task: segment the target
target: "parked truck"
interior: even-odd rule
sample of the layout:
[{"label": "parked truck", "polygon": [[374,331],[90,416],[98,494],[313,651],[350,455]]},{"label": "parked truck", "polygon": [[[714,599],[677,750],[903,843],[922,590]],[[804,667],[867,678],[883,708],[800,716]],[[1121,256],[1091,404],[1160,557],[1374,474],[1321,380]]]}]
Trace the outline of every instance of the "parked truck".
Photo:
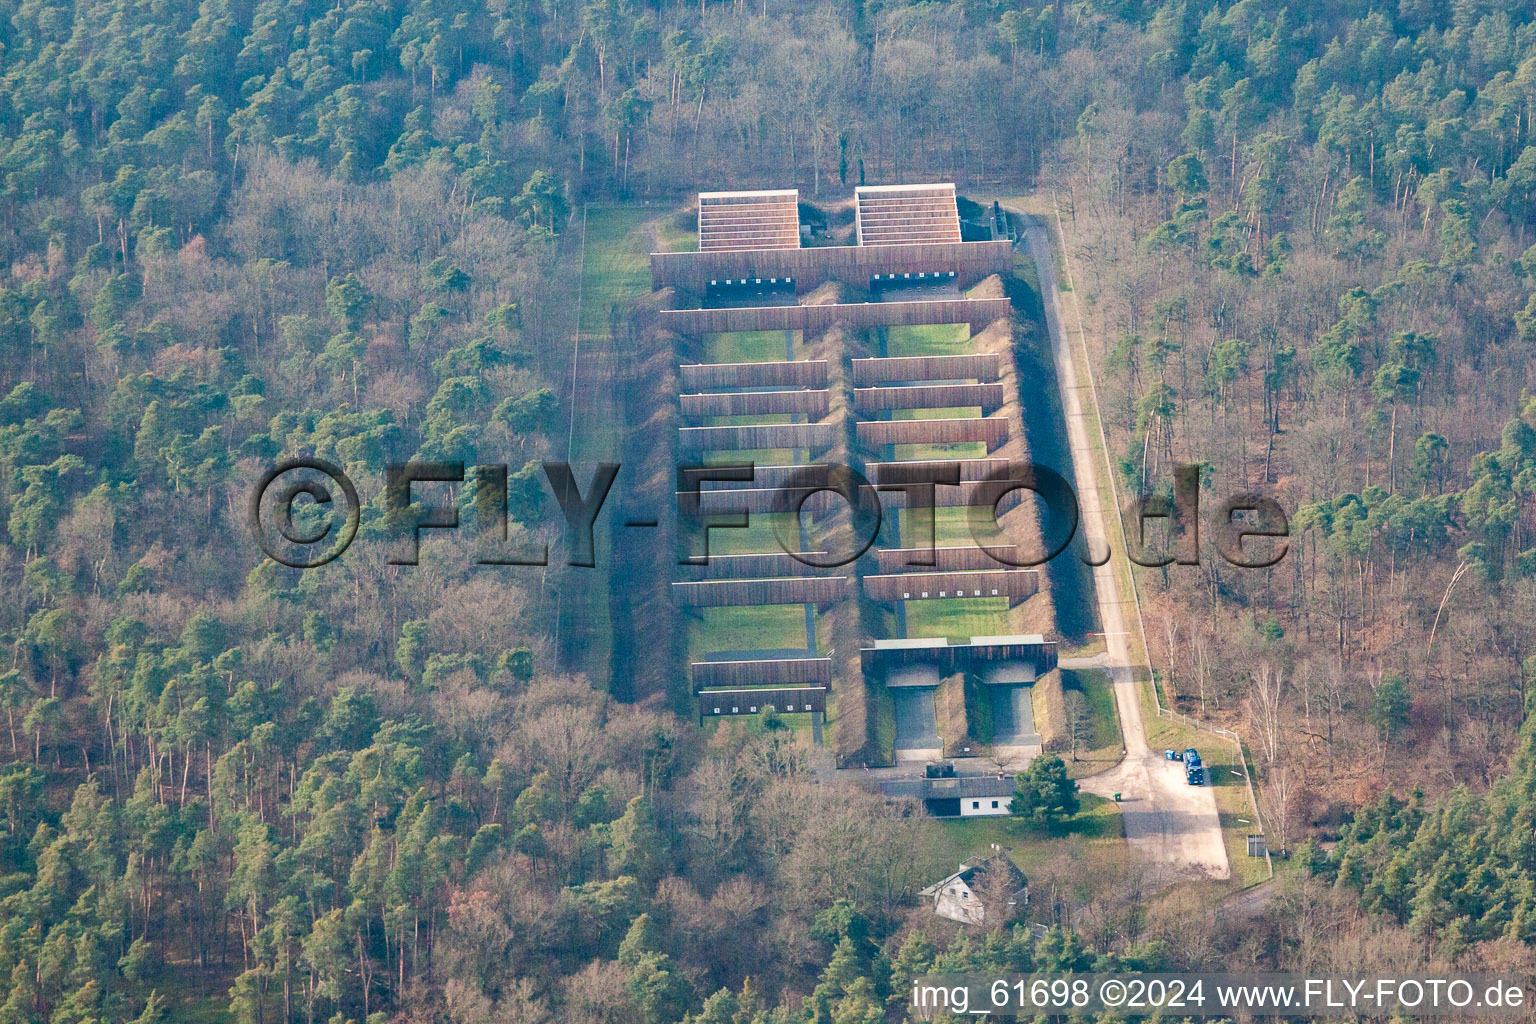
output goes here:
[{"label": "parked truck", "polygon": [[1183,759],[1185,766],[1187,784],[1193,786],[1203,785],[1205,781],[1205,770],[1199,754],[1194,748],[1189,748],[1184,751]]}]

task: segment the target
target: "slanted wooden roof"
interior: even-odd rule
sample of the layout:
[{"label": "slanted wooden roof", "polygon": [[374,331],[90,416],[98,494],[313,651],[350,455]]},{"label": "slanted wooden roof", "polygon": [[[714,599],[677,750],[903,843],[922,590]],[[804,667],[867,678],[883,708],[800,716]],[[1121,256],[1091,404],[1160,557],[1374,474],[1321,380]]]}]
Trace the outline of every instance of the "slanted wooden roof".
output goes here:
[{"label": "slanted wooden roof", "polygon": [[849,576],[831,577],[790,577],[755,579],[739,579],[675,582],[670,585],[677,606],[685,608],[795,604],[824,604],[840,599],[847,593]]},{"label": "slanted wooden roof", "polygon": [[967,353],[954,355],[928,356],[856,358],[852,360],[853,381],[856,386],[923,381],[976,379],[983,382],[999,380],[1001,370],[1000,356],[995,353]]},{"label": "slanted wooden roof", "polygon": [[[800,413],[819,419],[827,415],[830,407],[830,391],[824,390],[789,390],[734,392],[716,392],[680,395],[682,415],[692,418],[712,416],[746,416]],[[959,407],[966,404],[958,399],[976,397],[979,405],[981,396],[966,393],[956,395],[956,402],[948,408]],[[977,385],[972,387],[988,387],[993,385]],[[892,388],[886,391],[905,390]]]},{"label": "slanted wooden roof", "polygon": [[996,569],[958,571],[914,572],[880,575],[867,575],[862,579],[865,595],[875,601],[919,600],[949,598],[1004,596],[1012,600],[1030,597],[1038,591],[1038,571],[1031,569]]},{"label": "slanted wooden roof", "polygon": [[772,710],[779,713],[825,712],[827,688],[821,686],[741,690],[704,690],[697,695],[697,704],[700,717],[756,714],[763,710]]},{"label": "slanted wooden roof", "polygon": [[699,193],[699,250],[703,252],[793,249],[800,247],[798,212],[798,190],[735,191]]},{"label": "slanted wooden roof", "polygon": [[692,662],[691,667],[692,682],[696,691],[737,687],[770,688],[793,685],[814,685],[829,687],[832,681],[832,664],[830,658],[801,657],[764,659]]},{"label": "slanted wooden roof", "polygon": [[825,360],[812,361],[705,364],[685,364],[680,367],[683,387],[701,391],[721,388],[774,387],[826,387],[828,380],[828,366]]},{"label": "slanted wooden roof", "polygon": [[[1007,419],[999,416],[961,418],[893,420],[859,420],[855,426],[858,442],[871,446],[891,444],[930,444],[976,442],[986,442],[989,451],[1008,441],[1009,428]],[[741,445],[742,449],[770,447],[765,445]]]},{"label": "slanted wooden roof", "polygon": [[950,183],[917,185],[865,186],[856,189],[856,231],[859,245],[868,246],[962,241],[954,184]]},{"label": "slanted wooden roof", "polygon": [[856,388],[854,394],[856,411],[862,413],[904,409],[948,409],[978,407],[989,413],[1000,407],[1004,399],[1004,386],[1000,383],[981,383],[977,384],[938,384]]},{"label": "slanted wooden roof", "polygon": [[[754,451],[778,448],[811,448],[824,450],[831,447],[834,441],[831,423],[786,423],[726,426],[683,427],[679,432],[682,449],[691,452],[714,450]],[[899,421],[904,422],[944,423],[951,421]],[[1006,422],[1003,426],[1003,440],[1006,440]]]}]

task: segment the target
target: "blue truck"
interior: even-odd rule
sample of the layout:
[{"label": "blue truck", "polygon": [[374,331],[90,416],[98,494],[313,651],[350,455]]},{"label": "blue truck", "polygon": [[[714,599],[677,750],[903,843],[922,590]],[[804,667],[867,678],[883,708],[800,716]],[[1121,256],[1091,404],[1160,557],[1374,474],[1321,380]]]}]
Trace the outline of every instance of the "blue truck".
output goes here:
[{"label": "blue truck", "polygon": [[1184,751],[1183,760],[1185,767],[1187,784],[1193,786],[1203,785],[1205,781],[1205,770],[1199,754],[1194,748],[1189,748]]}]

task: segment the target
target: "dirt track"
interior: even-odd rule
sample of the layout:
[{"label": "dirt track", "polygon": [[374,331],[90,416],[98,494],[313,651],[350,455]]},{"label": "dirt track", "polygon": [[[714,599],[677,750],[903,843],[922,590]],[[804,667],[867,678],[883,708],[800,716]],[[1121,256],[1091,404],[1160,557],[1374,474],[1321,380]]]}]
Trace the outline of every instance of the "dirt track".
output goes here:
[{"label": "dirt track", "polygon": [[[1111,561],[1092,570],[1107,650],[1105,665],[1112,681],[1126,750],[1124,760],[1112,770],[1080,781],[1083,791],[1110,798],[1119,792],[1126,836],[1131,848],[1153,871],[1171,881],[1192,878],[1226,879],[1231,874],[1213,791],[1208,787],[1188,787],[1181,765],[1148,750],[1125,632],[1135,624],[1133,608],[1123,615]],[[1026,230],[1024,249],[1033,259],[1039,277],[1072,455],[1083,528],[1091,552],[1101,556],[1109,537],[1109,520],[1099,501],[1099,459],[1091,439],[1097,430],[1081,399],[1089,384],[1079,382],[1067,345],[1060,294],[1047,229],[1033,226]]]}]

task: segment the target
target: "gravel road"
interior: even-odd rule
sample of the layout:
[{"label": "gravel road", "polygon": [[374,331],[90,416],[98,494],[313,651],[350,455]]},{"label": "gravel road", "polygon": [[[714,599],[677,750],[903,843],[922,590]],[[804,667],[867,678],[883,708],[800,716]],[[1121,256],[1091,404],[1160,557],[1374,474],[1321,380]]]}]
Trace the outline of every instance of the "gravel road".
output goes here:
[{"label": "gravel road", "polygon": [[[1208,786],[1187,786],[1182,765],[1148,749],[1126,640],[1128,624],[1135,625],[1133,606],[1122,610],[1111,563],[1107,562],[1092,571],[1107,649],[1104,663],[1112,681],[1126,750],[1123,762],[1107,772],[1081,780],[1081,790],[1108,798],[1119,792],[1126,837],[1136,855],[1169,881],[1193,878],[1227,879],[1230,869],[1213,792]],[[1070,445],[1082,520],[1090,551],[1101,554],[1110,535],[1108,514],[1098,500],[1099,457],[1090,439],[1097,437],[1097,429],[1081,398],[1090,384],[1078,381],[1075,366],[1068,354],[1061,299],[1047,229],[1035,226],[1026,230],[1023,248],[1033,259],[1040,281]]]}]

